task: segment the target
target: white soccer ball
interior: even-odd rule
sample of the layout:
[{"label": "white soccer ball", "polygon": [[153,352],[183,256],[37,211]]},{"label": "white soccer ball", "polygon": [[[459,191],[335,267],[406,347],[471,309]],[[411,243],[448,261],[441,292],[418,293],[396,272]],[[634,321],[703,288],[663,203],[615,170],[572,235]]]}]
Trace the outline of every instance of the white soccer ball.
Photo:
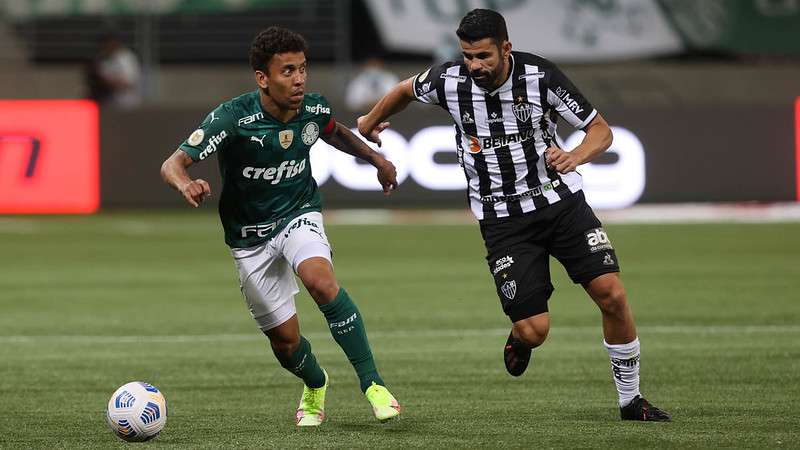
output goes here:
[{"label": "white soccer ball", "polygon": [[157,388],[147,383],[138,381],[128,383],[118,388],[111,397],[108,404],[106,417],[109,426],[116,435],[126,441],[145,441],[156,437],[164,427],[167,419],[167,407],[165,398]]}]

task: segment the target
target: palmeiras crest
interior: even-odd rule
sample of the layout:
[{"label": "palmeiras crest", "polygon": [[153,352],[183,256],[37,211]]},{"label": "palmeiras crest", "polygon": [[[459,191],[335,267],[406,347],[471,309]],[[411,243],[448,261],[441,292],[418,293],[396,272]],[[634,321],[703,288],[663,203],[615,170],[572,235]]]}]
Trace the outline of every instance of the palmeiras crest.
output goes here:
[{"label": "palmeiras crest", "polygon": [[522,97],[517,97],[512,108],[513,113],[518,120],[522,122],[527,122],[531,118],[532,110],[532,105],[524,101]]},{"label": "palmeiras crest", "polygon": [[515,296],[517,288],[515,280],[511,280],[505,282],[501,287],[502,292],[509,300],[513,300]]}]

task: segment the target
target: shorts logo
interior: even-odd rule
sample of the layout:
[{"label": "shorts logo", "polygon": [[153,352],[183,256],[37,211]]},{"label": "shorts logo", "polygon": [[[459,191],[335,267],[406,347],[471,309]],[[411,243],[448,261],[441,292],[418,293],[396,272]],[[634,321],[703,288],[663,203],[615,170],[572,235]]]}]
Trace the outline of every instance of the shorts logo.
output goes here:
[{"label": "shorts logo", "polygon": [[307,230],[313,232],[317,234],[324,239],[324,237],[319,230],[319,226],[315,223],[304,217],[295,222],[289,227],[287,229],[284,235],[284,238],[288,238],[291,233],[295,230],[303,226],[312,227]]},{"label": "shorts logo", "polygon": [[511,256],[505,256],[498,259],[495,263],[493,270],[493,275],[495,275],[502,270],[510,267],[515,262]]},{"label": "shorts logo", "polygon": [[606,265],[612,265],[615,263],[614,260],[609,253],[606,253],[604,258],[603,260],[603,264]]},{"label": "shorts logo", "polygon": [[304,144],[309,146],[313,145],[316,141],[319,135],[319,126],[314,122],[308,122],[303,128],[301,134],[301,139]]},{"label": "shorts logo", "polygon": [[586,234],[587,245],[591,253],[595,253],[599,251],[606,250],[614,250],[607,235],[602,227],[589,230]]},{"label": "shorts logo", "polygon": [[293,130],[284,130],[279,132],[279,143],[283,149],[288,149],[292,143],[293,139]]},{"label": "shorts logo", "polygon": [[513,300],[515,296],[516,292],[516,284],[515,280],[511,280],[505,282],[501,287],[502,292],[509,300]]}]

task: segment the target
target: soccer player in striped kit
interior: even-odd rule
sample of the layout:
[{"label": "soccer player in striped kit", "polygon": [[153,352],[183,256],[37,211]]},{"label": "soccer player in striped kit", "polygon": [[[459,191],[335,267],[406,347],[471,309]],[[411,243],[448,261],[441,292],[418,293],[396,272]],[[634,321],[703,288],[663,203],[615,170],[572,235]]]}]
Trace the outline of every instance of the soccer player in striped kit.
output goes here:
[{"label": "soccer player in striped kit", "polygon": [[[633,317],[620,276],[617,256],[605,230],[585,200],[577,167],[594,159],[610,147],[613,135],[606,121],[553,62],[532,53],[512,51],[504,18],[493,10],[475,9],[464,16],[457,31],[464,61],[442,63],[400,83],[357,121],[361,135],[380,144],[379,133],[388,126],[387,118],[403,110],[412,101],[437,105],[449,113],[455,124],[458,158],[467,179],[470,208],[479,222],[487,253],[487,260],[503,310],[513,323],[504,351],[505,366],[511,375],[520,376],[527,368],[533,349],[544,343],[550,328],[548,301],[554,289],[550,280],[549,255],[558,259],[574,282],[580,284],[601,310],[604,344],[609,354],[622,420],[670,421],[670,415],[649,403],[639,392],[639,360],[640,348]],[[555,140],[558,116],[587,134],[580,145],[568,152],[558,147]]]}]

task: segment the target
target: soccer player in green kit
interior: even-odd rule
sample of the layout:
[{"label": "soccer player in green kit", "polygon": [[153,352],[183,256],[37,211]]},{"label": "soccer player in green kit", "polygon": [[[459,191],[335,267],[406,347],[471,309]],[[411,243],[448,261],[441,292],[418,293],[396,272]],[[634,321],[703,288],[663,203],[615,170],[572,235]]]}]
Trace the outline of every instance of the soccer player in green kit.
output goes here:
[{"label": "soccer player in green kit", "polygon": [[322,95],[305,92],[306,72],[306,43],[302,36],[287,29],[271,27],[255,36],[249,56],[259,89],[245,94],[219,105],[161,166],[164,181],[180,192],[188,203],[196,208],[212,192],[209,184],[201,179],[192,179],[186,170],[189,166],[216,153],[223,183],[219,206],[219,212],[225,236],[239,273],[240,286],[252,316],[269,339],[273,352],[282,366],[303,380],[305,386],[296,415],[297,426],[319,426],[325,419],[324,402],[329,376],[319,365],[308,342],[300,333],[294,298],[298,291],[295,274],[299,277],[327,320],[332,335],[355,369],[362,389],[378,420],[385,421],[400,415],[400,405],[387,389],[377,370],[370,348],[361,314],[345,290],[339,287],[332,268],[330,247],[323,226],[320,194],[311,173],[310,149],[319,137],[337,149],[365,160],[376,167],[378,180],[387,196],[397,185],[395,165],[369,147],[345,126],[335,121],[329,104]]}]

